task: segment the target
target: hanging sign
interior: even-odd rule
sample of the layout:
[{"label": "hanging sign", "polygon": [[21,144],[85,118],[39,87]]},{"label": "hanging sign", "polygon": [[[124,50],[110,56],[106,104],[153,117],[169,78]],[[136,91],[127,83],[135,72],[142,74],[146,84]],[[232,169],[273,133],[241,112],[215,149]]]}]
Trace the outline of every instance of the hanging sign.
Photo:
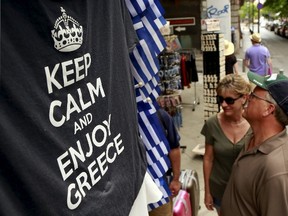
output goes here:
[{"label": "hanging sign", "polygon": [[180,17],[178,18],[168,18],[165,20],[169,21],[171,26],[188,26],[197,24],[195,22],[195,17]]},{"label": "hanging sign", "polygon": [[220,31],[220,20],[218,19],[205,19],[205,23],[207,27],[207,31]]}]

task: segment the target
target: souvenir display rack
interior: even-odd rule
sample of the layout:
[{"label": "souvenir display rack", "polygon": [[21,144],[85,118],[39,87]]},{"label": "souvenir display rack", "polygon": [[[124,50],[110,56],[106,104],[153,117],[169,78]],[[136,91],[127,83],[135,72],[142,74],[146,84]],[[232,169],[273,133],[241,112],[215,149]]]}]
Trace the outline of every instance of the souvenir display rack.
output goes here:
[{"label": "souvenir display rack", "polygon": [[160,106],[163,108],[172,116],[174,123],[179,131],[182,126],[182,115],[181,94],[182,88],[180,72],[180,57],[178,52],[170,51],[163,51],[158,57],[160,65],[159,75],[160,79],[159,85],[161,89],[162,93],[157,100]]},{"label": "souvenir display rack", "polygon": [[204,89],[203,93],[204,105],[204,120],[207,120],[211,116],[215,114],[220,111],[220,107],[217,102],[216,95],[216,87],[220,79],[222,79],[225,75],[225,67],[224,44],[224,35],[217,33],[206,33],[201,36],[201,48],[203,52],[203,85]]},{"label": "souvenir display rack", "polygon": [[[180,66],[182,73],[183,76],[186,76],[185,80],[186,80],[183,85],[188,87],[189,89],[191,86],[190,84],[192,83],[194,87],[194,99],[192,105],[192,111],[195,111],[196,105],[198,105],[200,104],[200,100],[199,96],[197,96],[196,84],[198,81],[198,72],[196,66],[196,59],[194,51],[191,49],[185,49],[187,50],[181,49],[183,50],[179,51],[180,55],[181,55]],[[183,58],[185,62],[185,65],[183,69],[182,68],[181,66],[183,65],[182,62]]]},{"label": "souvenir display rack", "polygon": [[170,51],[169,52],[163,51],[158,57],[160,65],[160,69],[158,73],[160,78],[160,82],[159,84],[163,95],[168,95],[173,94],[182,88],[181,82],[179,61],[180,57],[178,52]]}]

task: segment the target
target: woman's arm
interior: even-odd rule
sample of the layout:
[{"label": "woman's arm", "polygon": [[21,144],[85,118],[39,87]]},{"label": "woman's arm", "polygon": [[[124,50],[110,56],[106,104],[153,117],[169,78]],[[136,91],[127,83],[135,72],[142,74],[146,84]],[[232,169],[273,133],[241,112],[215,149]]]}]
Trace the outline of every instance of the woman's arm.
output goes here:
[{"label": "woman's arm", "polygon": [[238,62],[236,60],[236,62],[233,66],[234,74],[239,74],[238,71]]},{"label": "woman's arm", "polygon": [[207,209],[209,210],[213,210],[213,198],[210,192],[210,186],[209,181],[211,173],[212,167],[213,167],[214,153],[213,145],[207,144],[206,142],[205,147],[205,152],[203,160],[203,164],[204,182],[204,188],[205,192],[204,203]]}]

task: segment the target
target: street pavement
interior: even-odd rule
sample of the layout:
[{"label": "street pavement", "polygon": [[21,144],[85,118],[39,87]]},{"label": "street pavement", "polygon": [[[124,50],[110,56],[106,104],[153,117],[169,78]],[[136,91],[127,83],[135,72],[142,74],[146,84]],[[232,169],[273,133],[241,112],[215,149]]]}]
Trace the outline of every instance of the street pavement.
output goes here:
[{"label": "street pavement", "polygon": [[[202,66],[203,62],[201,62],[202,55],[200,52],[196,57],[196,64],[198,72],[198,77],[199,81],[192,84],[190,88],[185,87],[181,94],[182,102],[183,110],[182,108],[183,126],[179,131],[181,138],[180,142],[182,146],[186,146],[186,150],[182,151],[181,158],[181,169],[189,169],[196,170],[198,174],[200,187],[200,209],[197,216],[217,216],[216,211],[208,211],[204,204],[204,193],[203,162],[203,156],[192,152],[192,151],[198,144],[203,145],[204,143],[204,137],[200,133],[202,127],[204,123],[203,96],[203,75]],[[273,72],[278,72],[279,68],[284,68],[284,74],[288,76],[288,64],[284,65],[285,62],[278,58],[279,56],[272,55],[272,53],[278,53],[278,51],[274,49],[272,45],[265,43],[265,38],[274,37],[278,37],[282,40],[279,36],[274,35],[274,33],[262,28],[261,29],[260,34],[263,35],[263,43],[269,48],[272,56],[273,66]],[[242,61],[246,49],[251,46],[249,35],[250,35],[249,30],[246,26],[242,26],[243,38],[242,43],[242,47],[236,53],[238,60],[240,73],[243,77],[247,79],[246,74],[248,70],[242,66]],[[288,39],[282,38],[285,40],[288,42]]]}]

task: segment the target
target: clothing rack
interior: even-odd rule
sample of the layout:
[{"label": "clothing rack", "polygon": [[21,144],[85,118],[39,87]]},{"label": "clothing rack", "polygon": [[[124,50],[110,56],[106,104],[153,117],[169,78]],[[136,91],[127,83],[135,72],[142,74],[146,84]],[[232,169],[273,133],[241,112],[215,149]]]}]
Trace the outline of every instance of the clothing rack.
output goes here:
[{"label": "clothing rack", "polygon": [[198,82],[198,74],[196,66],[196,61],[195,52],[191,49],[183,49],[179,51],[180,56],[181,56],[185,55],[188,60],[186,60],[191,62],[191,77],[188,79],[193,83],[194,89],[194,99],[192,105],[192,111],[195,111],[196,105],[198,105],[200,104],[200,100],[199,96],[197,97],[196,83]]}]

